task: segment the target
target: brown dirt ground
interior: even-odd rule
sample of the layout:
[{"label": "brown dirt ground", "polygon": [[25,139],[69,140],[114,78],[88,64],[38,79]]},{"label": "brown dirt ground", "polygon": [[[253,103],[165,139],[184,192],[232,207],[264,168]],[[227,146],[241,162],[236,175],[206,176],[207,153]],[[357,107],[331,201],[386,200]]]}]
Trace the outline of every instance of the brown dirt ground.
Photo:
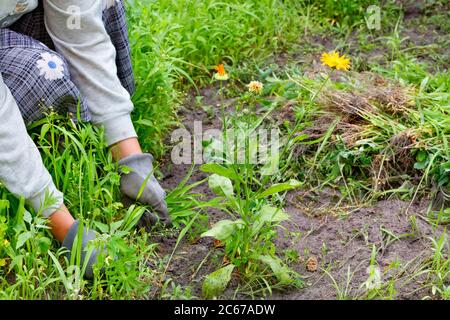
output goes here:
[{"label": "brown dirt ground", "polygon": [[[360,287],[368,278],[367,268],[370,264],[373,244],[377,249],[376,264],[381,270],[383,282],[394,281],[397,299],[419,299],[429,293],[428,289],[422,287],[423,276],[410,279],[429,258],[432,254],[430,237],[439,237],[444,231],[442,226],[435,230],[422,218],[427,208],[426,203],[413,204],[405,214],[409,202],[394,200],[380,201],[373,206],[357,209],[348,214],[334,208],[336,194],[329,196],[320,195],[321,200],[305,201],[304,195],[291,193],[288,197],[285,209],[291,216],[291,220],[285,226],[288,231],[298,232],[298,237],[280,237],[278,244],[280,248],[291,248],[297,251],[301,257],[296,269],[305,277],[307,287],[295,292],[277,294],[276,297],[283,299],[337,299],[337,290],[333,287],[331,276],[343,292],[349,280],[347,297],[361,297],[364,292]],[[319,265],[318,272],[309,272],[304,261],[310,257],[316,257]],[[415,228],[411,222],[411,217],[417,218]],[[327,269],[331,277],[322,270]],[[393,262],[398,262],[397,266],[393,266]],[[316,210],[321,213],[315,215]],[[350,270],[351,277],[347,277]]]}]

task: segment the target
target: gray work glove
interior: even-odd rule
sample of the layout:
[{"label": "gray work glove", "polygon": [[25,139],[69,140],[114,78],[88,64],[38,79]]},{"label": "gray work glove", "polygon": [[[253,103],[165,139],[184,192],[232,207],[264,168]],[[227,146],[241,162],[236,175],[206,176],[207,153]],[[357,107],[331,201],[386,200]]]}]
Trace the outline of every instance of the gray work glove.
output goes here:
[{"label": "gray work glove", "polygon": [[[153,158],[151,154],[146,153],[129,156],[119,161],[119,165],[128,167],[131,171],[127,174],[122,173],[120,190],[123,196],[123,201],[125,205],[129,205],[134,202],[138,202],[152,207],[155,213],[149,210],[146,210],[138,224],[148,230],[159,221],[165,226],[168,227],[172,225],[165,200],[166,194],[156,179],[153,174],[153,166],[152,164]],[[144,186],[141,195],[140,193],[142,186]]]},{"label": "gray work glove", "polygon": [[[74,242],[78,232],[79,222],[80,221],[76,220],[69,230],[62,243],[62,247],[69,249],[69,254],[68,252],[67,257],[70,261],[70,253],[74,244]],[[82,236],[81,255],[81,268],[84,264],[85,258],[87,252],[86,249],[88,242],[96,238],[96,234],[93,230],[89,230],[89,231],[85,228],[83,228]],[[84,277],[87,279],[93,279],[94,274],[93,273],[93,266],[97,261],[97,257],[101,251],[95,248],[89,258],[85,271]]]}]

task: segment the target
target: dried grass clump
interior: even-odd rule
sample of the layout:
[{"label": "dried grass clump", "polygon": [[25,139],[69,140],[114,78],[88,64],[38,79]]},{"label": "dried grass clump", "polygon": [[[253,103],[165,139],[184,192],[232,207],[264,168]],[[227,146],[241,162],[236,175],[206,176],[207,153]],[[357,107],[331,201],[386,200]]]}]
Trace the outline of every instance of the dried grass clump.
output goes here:
[{"label": "dried grass clump", "polygon": [[[368,73],[354,75],[353,81],[358,89],[347,91],[334,89],[325,91],[321,98],[320,102],[328,112],[343,117],[336,127],[335,134],[339,134],[348,148],[353,148],[361,139],[379,139],[375,136],[377,131],[371,124],[372,115],[379,120],[387,117],[394,118],[407,116],[414,105],[412,97],[413,89],[392,82],[380,76]],[[411,151],[417,147],[418,134],[412,130],[406,130],[391,137],[388,142],[384,151],[374,156],[371,167],[371,174],[373,178],[374,189],[383,189],[401,185],[404,181],[405,176],[415,176],[414,167],[415,159]],[[384,141],[385,137],[379,137]]]},{"label": "dried grass clump", "polygon": [[356,144],[356,143],[362,139],[364,134],[367,127],[367,125],[362,125],[354,124],[342,121],[340,121],[337,126],[337,132],[341,137],[347,148],[353,148]]},{"label": "dried grass clump", "polygon": [[[389,142],[389,146],[391,147],[394,152],[394,156],[398,159],[403,159],[401,164],[409,164],[414,163],[414,159],[411,155],[411,150],[417,143],[419,137],[417,133],[412,130],[406,130],[395,135],[391,138]],[[404,162],[408,159],[408,163]]]},{"label": "dried grass clump", "polygon": [[404,182],[403,175],[414,176],[414,167],[415,159],[411,151],[417,145],[418,134],[410,130],[406,130],[395,135],[389,140],[389,144],[383,152],[375,156],[372,165],[372,174],[373,188],[376,190],[383,190],[387,188],[397,187]]},{"label": "dried grass clump", "polygon": [[322,96],[320,102],[325,106],[326,110],[333,113],[337,113],[343,116],[343,121],[352,124],[359,124],[366,123],[365,117],[370,113],[376,112],[376,108],[371,104],[368,98],[362,94],[355,92],[349,92],[337,90],[326,90]]},{"label": "dried grass clump", "polygon": [[378,87],[374,87],[369,90],[368,94],[371,94],[369,98],[372,103],[377,105],[379,109],[388,114],[396,116],[406,114],[410,108],[415,106],[414,102],[411,98],[411,89],[406,87],[402,87],[398,85],[389,86]]},{"label": "dried grass clump", "polygon": [[372,113],[384,112],[389,115],[403,115],[416,105],[412,97],[414,88],[408,87],[404,87],[397,83],[394,83],[378,75],[374,75],[370,73],[364,73],[354,76],[359,88],[348,92],[343,90],[329,89],[325,91],[321,98],[320,103],[325,106],[326,110],[339,113],[346,117],[346,121],[354,124],[367,118]]},{"label": "dried grass clump", "polygon": [[[412,97],[413,89],[392,82],[380,76],[369,73],[355,74],[353,78],[347,80],[354,83],[354,89],[350,91],[334,89],[326,89],[319,98],[319,102],[324,108],[326,113],[315,120],[313,125],[303,130],[300,134],[307,134],[310,140],[318,139],[324,135],[338,116],[341,120],[336,126],[332,136],[329,141],[330,145],[337,142],[334,136],[338,135],[348,149],[354,148],[362,140],[372,141],[374,145],[385,145],[385,149],[378,154],[373,154],[371,150],[366,150],[373,158],[368,174],[373,178],[373,185],[375,189],[383,189],[401,186],[407,176],[415,178],[416,173],[414,169],[415,158],[412,149],[418,149],[419,130],[408,129],[389,137],[394,132],[398,132],[401,126],[392,127],[391,121],[400,123],[401,117],[407,117],[414,106]],[[314,145],[297,145],[295,152],[298,155],[318,148]],[[385,125],[387,130],[381,129]]]}]

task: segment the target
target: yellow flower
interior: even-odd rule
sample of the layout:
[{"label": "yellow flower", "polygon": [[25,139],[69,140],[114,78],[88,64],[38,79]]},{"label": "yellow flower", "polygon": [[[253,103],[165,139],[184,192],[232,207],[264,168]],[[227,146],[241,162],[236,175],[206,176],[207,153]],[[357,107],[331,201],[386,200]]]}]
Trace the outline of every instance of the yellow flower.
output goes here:
[{"label": "yellow flower", "polygon": [[341,70],[348,71],[350,67],[350,59],[348,58],[344,55],[343,55],[337,60],[336,67],[337,70]]},{"label": "yellow flower", "polygon": [[261,93],[263,89],[263,84],[261,82],[257,81],[251,81],[247,86],[249,91],[253,93],[261,94]]},{"label": "yellow flower", "polygon": [[350,66],[350,59],[345,56],[345,54],[344,53],[341,57],[336,51],[334,51],[330,53],[323,53],[321,59],[322,63],[327,66],[331,68],[334,68],[338,70],[345,70],[345,71],[349,70]]},{"label": "yellow flower", "polygon": [[4,239],[3,243],[4,247],[7,247],[9,245],[9,241],[6,239]]},{"label": "yellow flower", "polygon": [[214,77],[216,80],[225,81],[229,79],[229,76],[225,69],[224,64],[219,64],[219,65],[215,67],[216,72],[217,71],[214,75]]},{"label": "yellow flower", "polygon": [[332,68],[336,66],[336,61],[339,56],[337,52],[334,51],[330,53],[323,53],[321,57],[322,64],[325,65],[330,66],[328,67]]},{"label": "yellow flower", "polygon": [[105,263],[109,266],[109,261],[113,259],[109,256],[108,255],[105,259]]}]

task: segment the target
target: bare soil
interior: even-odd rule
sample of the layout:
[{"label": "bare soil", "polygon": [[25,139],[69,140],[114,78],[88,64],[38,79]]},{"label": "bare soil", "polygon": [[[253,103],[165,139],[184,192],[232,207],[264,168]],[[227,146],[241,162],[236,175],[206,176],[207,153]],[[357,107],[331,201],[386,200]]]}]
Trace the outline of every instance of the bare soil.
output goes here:
[{"label": "bare soil", "polygon": [[[419,299],[429,293],[429,288],[423,287],[423,277],[416,275],[432,255],[432,247],[430,237],[439,238],[445,230],[442,226],[434,230],[432,226],[422,219],[428,207],[426,202],[411,205],[406,201],[390,200],[380,201],[372,206],[348,211],[333,207],[336,200],[336,194],[315,196],[315,200],[305,200],[305,195],[301,192],[289,194],[285,209],[292,218],[286,225],[285,237],[281,236],[278,243],[280,248],[290,248],[297,251],[301,257],[296,269],[305,276],[306,287],[296,292],[279,293],[274,296],[281,299],[337,299],[337,290],[333,284],[332,277],[341,291],[346,293],[342,298],[363,297],[364,291],[362,286],[369,276],[368,271],[371,261],[373,245],[377,251],[375,265],[380,269],[382,283],[393,281],[396,299]],[[319,266],[316,272],[307,271],[305,262],[311,257],[316,257]],[[294,230],[299,236],[286,235]]]}]

